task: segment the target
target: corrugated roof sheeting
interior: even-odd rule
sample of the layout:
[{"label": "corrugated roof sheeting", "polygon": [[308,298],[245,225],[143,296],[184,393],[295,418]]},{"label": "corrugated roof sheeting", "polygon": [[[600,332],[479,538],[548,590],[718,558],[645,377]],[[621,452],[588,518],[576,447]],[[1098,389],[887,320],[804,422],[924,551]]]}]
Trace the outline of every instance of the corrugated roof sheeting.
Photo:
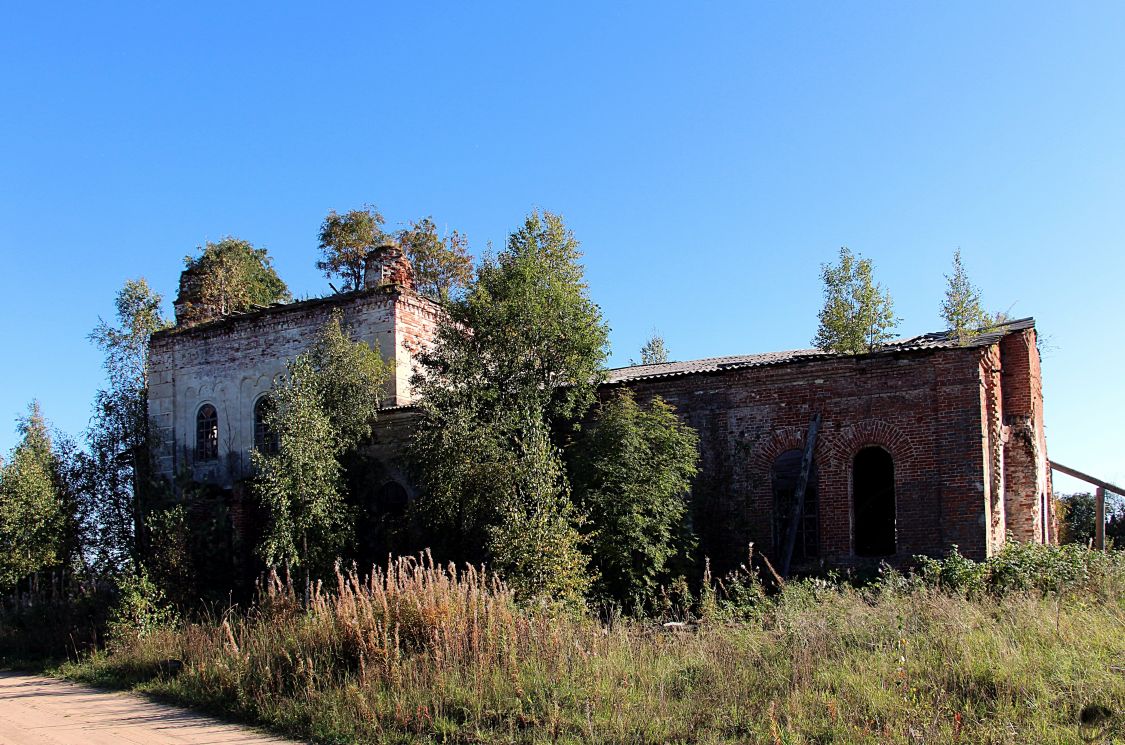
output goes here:
[{"label": "corrugated roof sheeting", "polygon": [[[745,368],[767,366],[822,359],[839,358],[852,356],[838,353],[830,353],[817,349],[803,349],[759,354],[718,357],[682,362],[674,362],[618,368],[607,371],[606,382],[610,384],[656,378],[661,378]],[[893,340],[868,356],[880,356],[906,352],[989,346],[997,342],[1006,334],[1034,328],[1034,318],[1024,318],[1007,322],[996,330],[978,334],[963,345],[949,330]]]}]

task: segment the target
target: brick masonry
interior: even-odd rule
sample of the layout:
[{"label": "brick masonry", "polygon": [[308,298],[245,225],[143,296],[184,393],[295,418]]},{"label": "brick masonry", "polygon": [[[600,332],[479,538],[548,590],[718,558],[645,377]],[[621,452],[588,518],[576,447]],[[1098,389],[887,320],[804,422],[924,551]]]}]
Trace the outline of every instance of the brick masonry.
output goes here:
[{"label": "brick masonry", "polygon": [[[384,399],[388,408],[409,404],[412,357],[432,334],[439,312],[437,304],[412,292],[409,275],[403,272],[400,253],[391,268],[378,264],[367,267],[370,280],[363,289],[340,295],[267,308],[192,327],[176,328],[154,334],[150,347],[149,378],[149,415],[156,428],[158,472],[170,478],[177,475],[229,487],[250,474],[250,455],[254,442],[253,408],[285,371],[285,363],[306,350],[317,332],[337,309],[342,312],[344,324],[354,338],[365,341],[396,365]],[[219,458],[198,462],[195,453],[195,417],[204,403],[216,407],[219,429]]]},{"label": "brick masonry", "polygon": [[662,396],[701,434],[702,467],[691,496],[703,550],[722,567],[744,559],[748,543],[776,557],[771,465],[787,449],[803,449],[808,425],[816,412],[823,416],[815,451],[818,475],[820,555],[830,565],[870,563],[856,558],[853,545],[852,463],[859,450],[872,445],[886,450],[893,458],[897,552],[887,560],[904,561],[916,554],[941,555],[956,543],[964,554],[980,560],[1001,547],[1008,529],[1019,540],[1052,540],[1053,515],[1042,511],[1050,489],[1042,424],[1042,398],[1034,329],[1005,335],[1000,343],[984,346],[832,358],[630,382],[638,397]]},{"label": "brick masonry", "polygon": [[[920,348],[855,357],[822,355],[792,358],[758,366],[616,382],[603,387],[630,386],[641,399],[661,395],[701,437],[701,469],[691,494],[693,520],[703,550],[720,569],[744,561],[748,544],[776,557],[772,463],[783,451],[802,448],[809,421],[819,412],[822,422],[815,452],[817,468],[819,563],[837,566],[873,563],[855,556],[852,471],[855,454],[869,445],[887,450],[893,461],[896,553],[885,559],[902,562],[917,554],[941,555],[955,543],[966,556],[981,559],[998,550],[1008,533],[1021,540],[1052,541],[1055,535],[1043,418],[1041,374],[1033,324],[980,346]],[[439,317],[438,306],[412,292],[409,265],[393,250],[369,267],[370,283],[357,292],[261,310],[200,326],[155,334],[151,345],[149,409],[161,442],[158,467],[168,477],[178,473],[228,487],[249,474],[249,453],[253,443],[253,406],[284,369],[285,361],[304,351],[318,327],[339,307],[351,332],[396,361],[396,371],[370,452],[382,463],[381,479],[396,481],[414,493],[402,467],[401,450],[413,418],[409,381],[414,354],[430,340]],[[195,414],[205,402],[217,407],[220,427],[220,459],[205,463],[193,461]]]}]

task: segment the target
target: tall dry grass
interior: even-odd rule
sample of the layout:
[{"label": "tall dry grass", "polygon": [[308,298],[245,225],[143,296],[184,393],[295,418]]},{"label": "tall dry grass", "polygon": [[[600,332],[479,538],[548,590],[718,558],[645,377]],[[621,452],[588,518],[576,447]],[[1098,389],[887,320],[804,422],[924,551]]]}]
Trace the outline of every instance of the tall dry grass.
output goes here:
[{"label": "tall dry grass", "polygon": [[[591,743],[1080,743],[1079,714],[1092,704],[1125,711],[1125,608],[1119,592],[1029,593],[976,597],[901,580],[865,590],[817,581],[793,582],[775,597],[757,597],[752,614],[712,613],[693,630],[667,631],[658,624],[619,620],[607,625],[589,617],[519,607],[503,583],[480,569],[439,566],[427,557],[395,560],[366,578],[352,571],[338,573],[333,587],[314,587],[306,605],[294,584],[274,576],[263,588],[261,602],[247,613],[233,613],[131,640],[65,670],[73,678],[129,686],[321,742]],[[178,675],[166,660],[183,660]]]}]

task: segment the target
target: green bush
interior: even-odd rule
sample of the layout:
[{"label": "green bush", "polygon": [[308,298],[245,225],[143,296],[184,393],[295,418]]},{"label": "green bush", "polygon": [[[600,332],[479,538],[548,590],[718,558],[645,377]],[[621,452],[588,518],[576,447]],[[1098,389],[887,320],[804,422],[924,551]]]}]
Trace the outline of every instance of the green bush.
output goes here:
[{"label": "green bush", "polygon": [[1079,544],[1047,545],[1009,540],[999,552],[981,563],[965,558],[955,546],[949,555],[942,560],[919,556],[919,574],[926,584],[974,597],[986,594],[1001,596],[1011,593],[1068,594],[1091,594],[1107,597],[1119,597],[1125,588],[1125,557],[1122,553],[1093,550]]},{"label": "green bush", "polygon": [[175,621],[176,617],[162,590],[153,583],[143,566],[139,571],[123,574],[117,581],[118,598],[111,611],[108,626],[108,636],[111,641],[120,644],[146,637],[156,630]]}]

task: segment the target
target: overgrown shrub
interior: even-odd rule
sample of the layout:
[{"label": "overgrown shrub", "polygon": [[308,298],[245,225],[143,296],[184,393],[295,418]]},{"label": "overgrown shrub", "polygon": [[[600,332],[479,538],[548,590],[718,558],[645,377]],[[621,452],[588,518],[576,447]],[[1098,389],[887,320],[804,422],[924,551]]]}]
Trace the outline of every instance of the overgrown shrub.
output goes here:
[{"label": "overgrown shrub", "polygon": [[700,615],[704,620],[721,621],[745,621],[759,619],[767,606],[767,595],[759,573],[743,564],[739,568],[712,582],[708,565],[705,571],[700,597]]},{"label": "overgrown shrub", "polygon": [[0,665],[19,665],[76,656],[96,648],[103,641],[113,595],[108,584],[90,581],[82,582],[60,576],[36,590],[0,599]]},{"label": "overgrown shrub", "polygon": [[944,560],[918,556],[920,576],[930,585],[976,597],[987,593],[997,596],[1015,592],[1034,592],[1042,594],[1092,594],[1104,597],[1120,597],[1125,590],[1125,553],[1093,550],[1079,544],[1046,545],[1009,540],[999,552],[981,563],[965,558],[955,547]]},{"label": "overgrown shrub", "polygon": [[176,615],[162,590],[152,582],[146,569],[142,567],[139,571],[123,573],[117,580],[117,597],[110,613],[107,629],[109,638],[113,643],[121,644],[148,636],[156,630],[175,621]]},{"label": "overgrown shrub", "polygon": [[631,391],[617,392],[597,408],[590,425],[572,447],[570,476],[576,504],[589,518],[584,532],[592,573],[596,573],[595,593],[603,599],[615,601],[629,611],[649,611],[660,583],[669,581],[668,566],[674,558],[688,553],[683,539],[691,533],[686,527],[687,497],[699,458],[697,433],[678,418],[673,407],[658,398],[639,405]]}]

